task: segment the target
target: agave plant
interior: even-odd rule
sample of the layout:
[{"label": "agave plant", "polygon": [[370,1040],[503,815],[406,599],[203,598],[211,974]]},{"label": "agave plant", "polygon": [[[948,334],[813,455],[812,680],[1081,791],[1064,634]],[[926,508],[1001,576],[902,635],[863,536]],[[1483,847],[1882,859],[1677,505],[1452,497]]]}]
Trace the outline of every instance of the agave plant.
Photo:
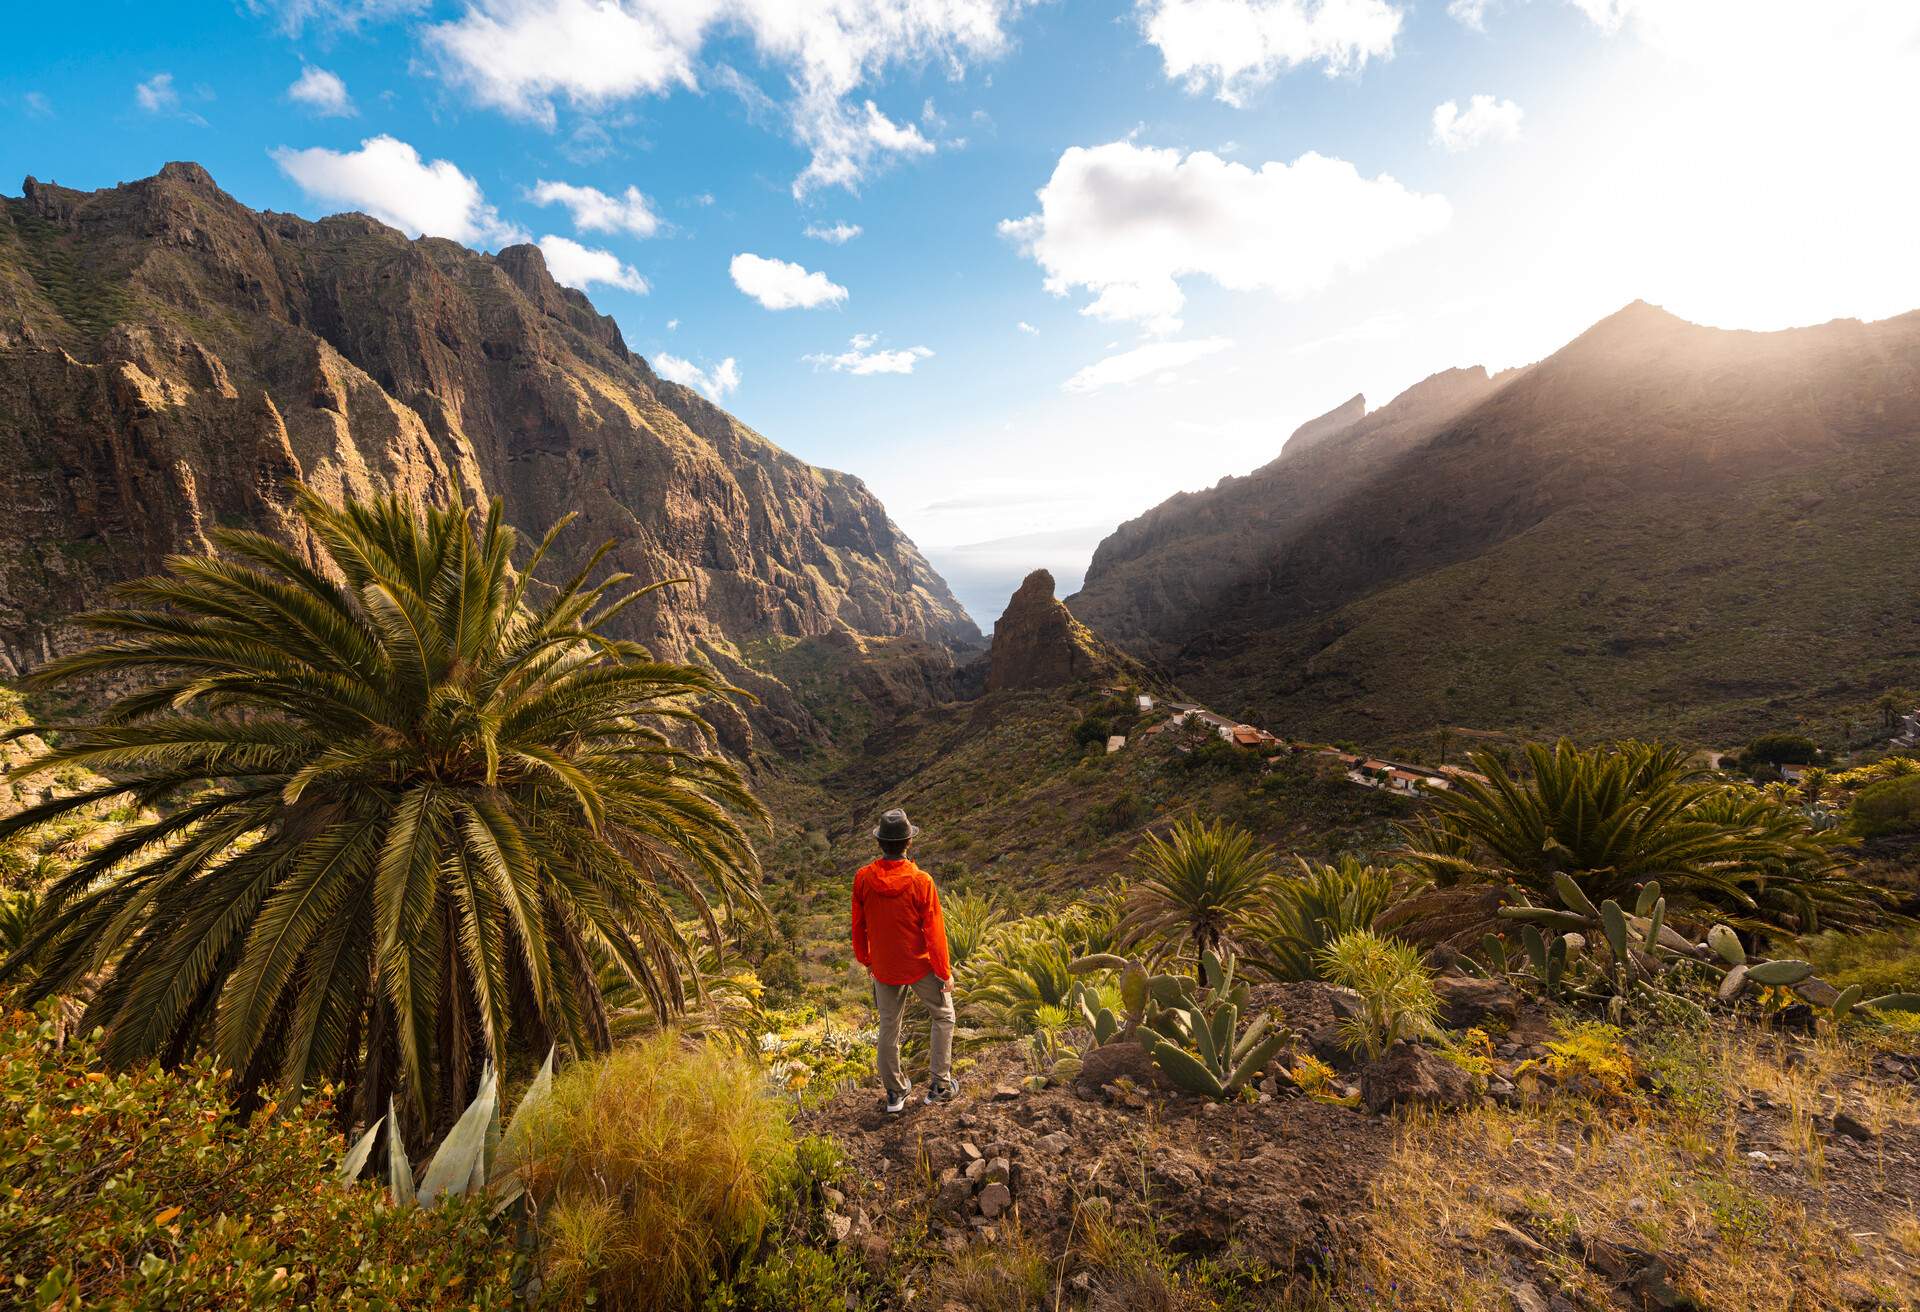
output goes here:
[{"label": "agave plant", "polygon": [[1441,885],[1484,882],[1509,885],[1538,900],[1552,897],[1555,877],[1565,873],[1595,902],[1610,898],[1630,902],[1648,881],[1659,880],[1677,911],[1704,910],[1756,924],[1803,930],[1812,918],[1826,924],[1858,924],[1875,918],[1880,908],[1871,890],[1838,872],[1831,837],[1817,836],[1795,810],[1769,802],[1751,789],[1730,788],[1676,748],[1635,742],[1583,750],[1564,738],[1552,747],[1528,744],[1529,777],[1516,777],[1494,756],[1480,752],[1471,758],[1486,780],[1463,777],[1435,799],[1432,815],[1403,827],[1404,858]]},{"label": "agave plant", "polygon": [[1166,837],[1149,833],[1132,854],[1136,874],[1126,893],[1126,913],[1119,926],[1123,944],[1157,938],[1190,944],[1195,957],[1207,951],[1220,952],[1239,922],[1263,902],[1273,870],[1273,853],[1245,829],[1218,821],[1206,825],[1191,817],[1178,822]]},{"label": "agave plant", "polygon": [[963,967],[985,941],[994,928],[1005,921],[1006,913],[992,898],[969,891],[946,900],[943,909],[951,962],[954,967]]},{"label": "agave plant", "polygon": [[606,635],[604,627],[650,587],[621,592],[625,574],[587,582],[611,544],[535,604],[534,577],[564,520],[517,573],[501,507],[422,509],[394,497],[333,508],[302,487],[295,502],[318,562],[256,532],[217,530],[218,558],[172,557],[165,574],[123,587],[120,607],[80,617],[102,642],[41,667],[39,686],[91,680],[138,686],[99,719],[33,728],[58,735],[20,774],[80,765],[111,780],[0,820],[0,838],[116,796],[154,807],[45,888],[32,939],[0,965],[0,977],[35,968],[28,997],[88,990],[85,1024],[105,1026],[108,1059],[125,1065],[211,1047],[252,1087],[276,1078],[292,1089],[330,1079],[357,1091],[359,1120],[397,1100],[420,1139],[451,1124],[477,1088],[486,1062],[503,1066],[515,1025],[530,1044],[604,1048],[611,1034],[595,962],[611,960],[660,1015],[682,1007],[691,946],[670,912],[670,894],[699,915],[717,940],[713,901],[757,907],[757,861],[741,819],[762,813],[731,764],[685,745],[705,731],[693,702],[737,694],[710,670],[653,660],[639,644]]}]

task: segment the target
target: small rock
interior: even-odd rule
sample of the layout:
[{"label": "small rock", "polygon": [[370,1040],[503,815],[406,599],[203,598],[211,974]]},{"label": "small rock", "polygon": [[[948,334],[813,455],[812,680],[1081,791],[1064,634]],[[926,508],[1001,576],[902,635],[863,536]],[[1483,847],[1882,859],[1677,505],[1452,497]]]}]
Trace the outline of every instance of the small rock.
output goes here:
[{"label": "small rock", "polygon": [[1747,1157],[1756,1165],[1771,1166],[1773,1160],[1766,1152],[1759,1150],[1753,1150],[1747,1153]]},{"label": "small rock", "polygon": [[822,1197],[831,1209],[837,1209],[843,1207],[846,1201],[844,1193],[836,1187],[830,1185],[822,1187]]},{"label": "small rock", "polygon": [[974,1143],[962,1141],[958,1146],[962,1156],[968,1160],[976,1160],[982,1157],[981,1151]]},{"label": "small rock", "polygon": [[941,1184],[936,1199],[936,1208],[939,1212],[947,1214],[959,1214],[964,1210],[972,1193],[972,1183],[961,1177],[957,1177]]},{"label": "small rock", "polygon": [[980,1183],[987,1173],[988,1165],[986,1160],[982,1158],[975,1158],[967,1164],[964,1173],[965,1179],[973,1183]]},{"label": "small rock", "polygon": [[1535,1286],[1529,1283],[1510,1285],[1507,1290],[1513,1305],[1513,1312],[1547,1312],[1548,1306],[1546,1299]]},{"label": "small rock", "polygon": [[1460,1108],[1479,1100],[1473,1079],[1468,1073],[1420,1045],[1402,1042],[1362,1070],[1360,1089],[1362,1101],[1369,1112],[1377,1114],[1397,1106],[1413,1104],[1443,1108]]},{"label": "small rock", "polygon": [[1037,1147],[1051,1153],[1059,1153],[1067,1151],[1072,1145],[1072,1136],[1065,1131],[1056,1131],[1040,1138],[1037,1142]]},{"label": "small rock", "polygon": [[844,1242],[852,1232],[852,1222],[850,1218],[835,1212],[828,1212],[824,1214],[823,1220],[831,1240],[835,1242]]},{"label": "small rock", "polygon": [[1001,1085],[995,1088],[991,1095],[991,1100],[997,1102],[1017,1101],[1021,1096],[1021,1091],[1018,1087]]},{"label": "small rock", "polygon": [[1505,1024],[1509,1026],[1519,1017],[1520,995],[1506,980],[1498,978],[1483,979],[1449,975],[1437,978],[1433,983],[1441,1005],[1440,1018],[1445,1027],[1456,1030]]},{"label": "small rock", "polygon": [[1832,1128],[1835,1133],[1860,1142],[1869,1142],[1877,1137],[1873,1129],[1849,1112],[1842,1110],[1836,1112],[1832,1119]]},{"label": "small rock", "polygon": [[984,1171],[984,1178],[990,1184],[1006,1184],[1010,1182],[1012,1171],[1010,1160],[1004,1156],[998,1156],[987,1160]]},{"label": "small rock", "polygon": [[1003,1183],[992,1183],[983,1188],[978,1196],[977,1203],[982,1215],[988,1218],[996,1218],[1011,1204],[1011,1190]]}]

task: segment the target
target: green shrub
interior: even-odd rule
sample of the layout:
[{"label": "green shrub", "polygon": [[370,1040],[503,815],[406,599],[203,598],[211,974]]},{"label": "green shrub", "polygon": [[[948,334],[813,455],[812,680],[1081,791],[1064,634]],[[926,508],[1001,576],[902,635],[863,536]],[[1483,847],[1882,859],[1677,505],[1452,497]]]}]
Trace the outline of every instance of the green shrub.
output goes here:
[{"label": "green shrub", "polygon": [[1880,780],[1861,791],[1854,800],[1851,813],[1852,827],[1855,833],[1868,838],[1920,829],[1920,775],[1901,775]]},{"label": "green shrub", "polygon": [[1074,727],[1072,736],[1076,744],[1084,747],[1098,743],[1104,744],[1109,735],[1112,721],[1096,713],[1085,716]]},{"label": "green shrub", "polygon": [[749,1061],[713,1044],[688,1046],[669,1032],[623,1047],[604,1058],[564,1070],[528,1127],[523,1168],[542,1244],[542,1266],[549,1284],[568,1305],[669,1311],[697,1306],[713,1282],[732,1273],[778,1215],[795,1174],[795,1148],[783,1107],[766,1093],[762,1073]]},{"label": "green shrub", "polygon": [[1819,749],[1812,740],[1802,735],[1778,733],[1763,736],[1753,741],[1742,753],[1742,762],[1750,768],[1762,765],[1810,764],[1819,759]]},{"label": "green shrub", "polygon": [[1432,1031],[1439,1006],[1430,974],[1414,947],[1377,936],[1369,930],[1355,930],[1331,942],[1321,956],[1321,976],[1329,982],[1354,990],[1361,999],[1361,1012],[1341,1023],[1347,1049],[1378,1059],[1394,1042]]},{"label": "green shrub", "polygon": [[760,964],[755,972],[764,987],[767,1000],[775,1006],[787,1005],[801,995],[805,986],[805,979],[799,959],[790,951],[783,949],[770,953]]},{"label": "green shrub", "polygon": [[1799,954],[1816,965],[1819,976],[1842,990],[1857,983],[1868,997],[1920,989],[1920,937],[1909,925],[1891,929],[1857,934],[1829,932],[1799,940]]},{"label": "green shrub", "polygon": [[1298,877],[1279,876],[1270,883],[1264,905],[1250,917],[1244,937],[1249,941],[1248,956],[1264,973],[1286,980],[1319,979],[1324,949],[1335,939],[1354,930],[1367,929],[1393,900],[1396,882],[1391,872],[1346,856],[1334,865],[1300,859]]},{"label": "green shrub", "polygon": [[979,948],[990,931],[1005,919],[1005,912],[992,898],[969,892],[944,900],[943,915],[947,931],[950,959],[953,966],[962,967]]},{"label": "green shrub", "polygon": [[375,1185],[342,1186],[333,1175],[343,1147],[323,1096],[283,1110],[271,1104],[246,1117],[233,1111],[227,1081],[209,1065],[187,1065],[170,1074],[153,1067],[116,1073],[101,1071],[93,1041],[69,1036],[62,1046],[52,1021],[16,1010],[0,1018],[0,1252],[16,1305],[137,1309],[314,1307],[503,1308],[512,1304],[513,1250],[488,1227],[483,1200],[424,1209],[388,1207]]}]

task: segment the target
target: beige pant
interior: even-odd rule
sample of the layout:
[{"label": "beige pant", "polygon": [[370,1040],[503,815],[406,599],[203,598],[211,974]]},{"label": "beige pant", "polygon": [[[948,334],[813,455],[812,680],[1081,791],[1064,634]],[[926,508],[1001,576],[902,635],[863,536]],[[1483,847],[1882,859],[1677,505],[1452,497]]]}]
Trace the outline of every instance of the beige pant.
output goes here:
[{"label": "beige pant", "polygon": [[875,1001],[879,1019],[877,1065],[886,1090],[904,1092],[912,1087],[900,1067],[900,1026],[908,992],[917,995],[931,1013],[931,1075],[935,1083],[950,1078],[952,1037],[955,1025],[955,1010],[951,993],[945,990],[939,977],[930,972],[909,985],[890,985],[874,980]]}]

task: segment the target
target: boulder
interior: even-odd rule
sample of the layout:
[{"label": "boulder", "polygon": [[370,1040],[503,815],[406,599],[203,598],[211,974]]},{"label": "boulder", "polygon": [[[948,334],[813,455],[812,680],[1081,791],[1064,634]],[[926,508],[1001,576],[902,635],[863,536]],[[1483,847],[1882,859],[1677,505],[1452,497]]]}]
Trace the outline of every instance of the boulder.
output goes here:
[{"label": "boulder", "polygon": [[981,1215],[989,1219],[997,1218],[1011,1204],[1011,1191],[1005,1183],[992,1183],[984,1187],[978,1195],[977,1202]]},{"label": "boulder", "polygon": [[1397,1106],[1416,1105],[1447,1109],[1469,1106],[1481,1098],[1477,1082],[1467,1072],[1423,1046],[1402,1041],[1362,1069],[1360,1084],[1361,1099],[1368,1111],[1376,1114]]},{"label": "boulder", "polygon": [[1083,1058],[1080,1072],[1074,1079],[1074,1089],[1088,1095],[1096,1095],[1107,1085],[1123,1077],[1142,1088],[1167,1087],[1166,1079],[1145,1049],[1132,1040],[1122,1040],[1091,1049]]},{"label": "boulder", "polygon": [[1435,980],[1435,990],[1440,1002],[1440,1020],[1450,1029],[1486,1028],[1490,1025],[1508,1027],[1519,1017],[1520,999],[1518,992],[1505,979],[1482,979],[1461,975],[1443,975]]}]

